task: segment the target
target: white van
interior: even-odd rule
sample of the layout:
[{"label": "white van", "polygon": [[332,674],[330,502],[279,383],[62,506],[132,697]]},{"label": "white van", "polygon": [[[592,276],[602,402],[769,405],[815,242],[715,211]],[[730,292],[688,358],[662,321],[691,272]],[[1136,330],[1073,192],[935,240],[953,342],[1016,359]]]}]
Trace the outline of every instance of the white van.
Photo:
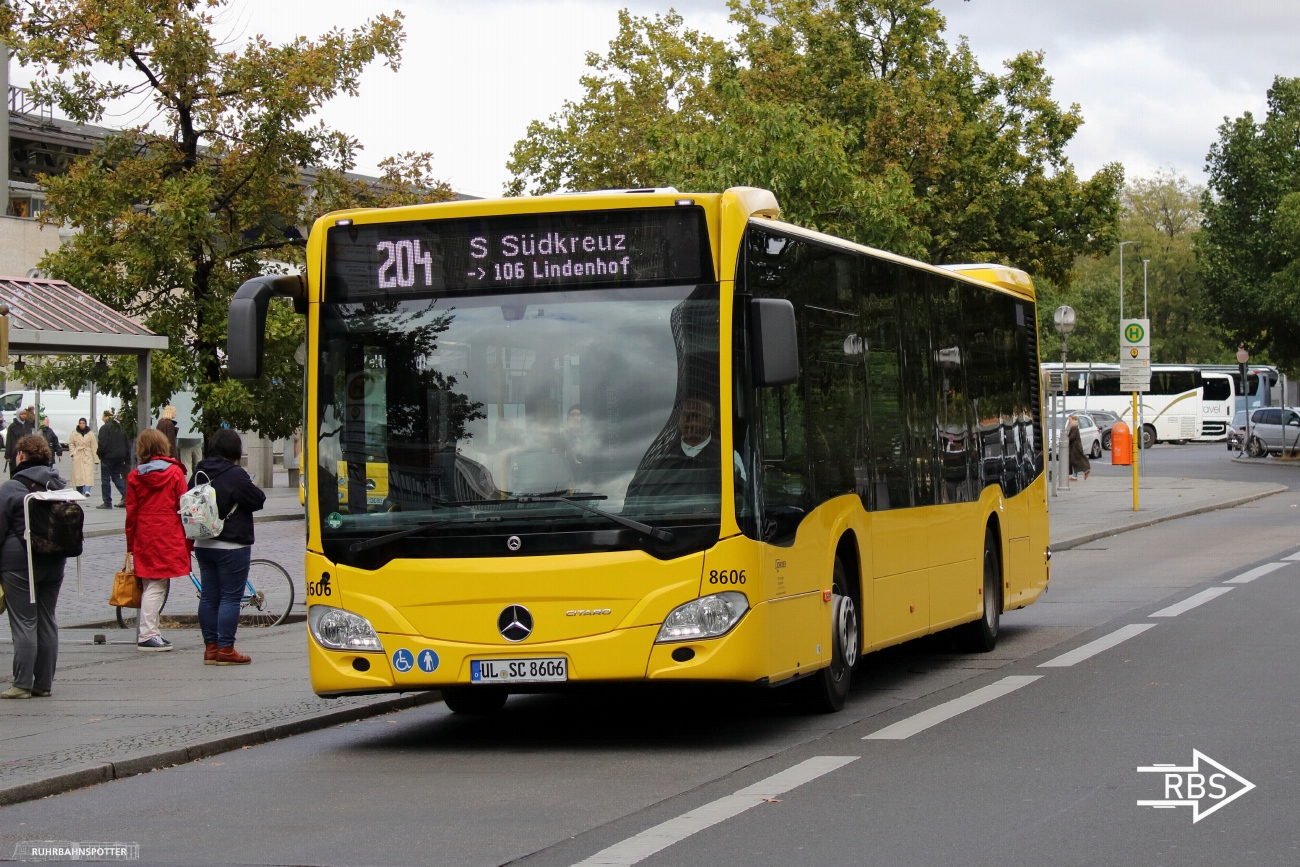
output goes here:
[{"label": "white van", "polygon": [[[79,392],[75,399],[67,390],[41,390],[39,394],[39,412],[49,418],[50,425],[65,450],[80,418],[86,418],[92,430],[98,430],[100,414],[107,409],[118,409],[121,403],[120,398],[99,394],[96,403],[96,411],[92,416],[91,407],[91,394],[87,391]],[[30,406],[38,406],[37,391],[5,392],[0,398],[0,409],[6,426],[14,420],[20,410]]]}]

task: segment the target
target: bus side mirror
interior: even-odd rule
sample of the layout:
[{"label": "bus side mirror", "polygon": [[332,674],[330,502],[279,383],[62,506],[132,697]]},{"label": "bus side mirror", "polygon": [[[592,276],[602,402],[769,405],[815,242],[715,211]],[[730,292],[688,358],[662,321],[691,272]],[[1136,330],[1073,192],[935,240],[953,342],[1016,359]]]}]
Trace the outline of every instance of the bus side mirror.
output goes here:
[{"label": "bus side mirror", "polygon": [[227,356],[229,377],[238,381],[254,381],[261,376],[263,367],[265,328],[270,298],[276,295],[293,298],[298,310],[306,300],[306,288],[303,279],[296,275],[262,276],[247,281],[240,286],[230,304],[227,332]]},{"label": "bus side mirror", "polygon": [[799,376],[798,339],[794,307],[789,300],[764,298],[750,300],[750,317],[752,334],[754,381],[758,387],[781,386],[797,383]]}]

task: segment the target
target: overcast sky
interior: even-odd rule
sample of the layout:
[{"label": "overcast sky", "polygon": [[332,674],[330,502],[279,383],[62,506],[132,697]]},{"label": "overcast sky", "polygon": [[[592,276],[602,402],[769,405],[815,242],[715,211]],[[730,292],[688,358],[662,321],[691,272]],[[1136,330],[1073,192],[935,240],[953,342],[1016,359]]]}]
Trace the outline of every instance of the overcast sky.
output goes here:
[{"label": "overcast sky", "polygon": [[[1043,49],[1059,103],[1079,103],[1086,123],[1068,150],[1077,170],[1085,177],[1110,160],[1123,162],[1129,177],[1141,177],[1167,165],[1200,182],[1206,152],[1225,116],[1264,112],[1266,90],[1275,75],[1300,76],[1300,0],[935,0],[948,19],[948,38],[967,36],[984,69],[995,70],[1020,50]],[[217,31],[239,40],[259,33],[279,42],[299,34],[313,36],[333,26],[353,27],[378,10],[402,9],[408,38],[401,70],[395,73],[378,65],[366,73],[359,98],[336,100],[321,113],[326,122],[359,138],[364,146],[359,170],[371,174],[382,157],[405,151],[434,151],[436,171],[459,191],[481,196],[498,195],[509,176],[504,163],[530,120],[547,117],[578,96],[586,51],[603,52],[617,28],[617,10],[626,7],[644,15],[667,9],[668,2],[600,0],[367,0],[231,0]],[[688,0],[673,4],[693,27],[722,37],[730,32],[723,0]],[[14,83],[24,83],[26,72],[13,69]]]}]

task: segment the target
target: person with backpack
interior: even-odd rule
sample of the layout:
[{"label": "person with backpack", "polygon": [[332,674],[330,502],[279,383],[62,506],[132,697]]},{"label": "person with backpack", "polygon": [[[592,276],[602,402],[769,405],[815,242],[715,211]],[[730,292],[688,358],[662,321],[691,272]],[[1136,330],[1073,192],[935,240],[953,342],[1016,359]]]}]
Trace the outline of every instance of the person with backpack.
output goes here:
[{"label": "person with backpack", "polygon": [[209,485],[215,494],[216,516],[221,525],[219,532],[211,538],[197,538],[193,551],[200,567],[202,588],[198,618],[205,645],[204,664],[227,665],[250,664],[251,658],[234,649],[241,602],[249,571],[254,534],[253,513],[262,509],[266,495],[239,464],[242,453],[242,440],[236,431],[224,428],[214,432],[209,442],[208,456],[197,465],[190,481],[191,492],[186,499],[203,499],[194,495],[199,488]]},{"label": "person with backpack", "polygon": [[168,580],[189,577],[191,545],[184,533],[179,512],[180,499],[188,488],[184,467],[169,455],[170,446],[165,435],[153,428],[141,432],[136,441],[137,466],[127,477],[125,530],[128,554],[133,558],[135,575],[144,582],[138,620],[137,650],[163,652],[172,650],[172,644],[161,636],[159,623],[161,611],[167,595]]},{"label": "person with backpack", "polygon": [[[103,414],[103,423],[98,433],[97,442],[97,453],[101,463],[101,472],[103,503],[95,508],[104,509],[113,509],[112,494],[112,486],[116,487],[124,499],[126,493],[124,477],[129,452],[127,438],[112,411],[106,410]],[[123,501],[118,507],[124,507]]]},{"label": "person with backpack", "polygon": [[[66,483],[50,465],[52,455],[44,437],[27,434],[16,443],[13,477],[0,485],[0,573],[7,604],[13,647],[13,685],[0,693],[2,699],[22,699],[51,696],[58,651],[58,634],[55,611],[64,575],[66,556],[39,552],[48,537],[36,538],[36,527],[29,535],[23,503],[30,493],[63,489]],[[35,583],[35,604],[31,600],[31,581]],[[33,545],[29,568],[28,543]],[[80,507],[74,504],[63,504],[79,511]],[[79,542],[81,529],[79,523],[76,528]],[[31,511],[34,525],[38,514]],[[42,507],[49,508],[48,500]]]}]

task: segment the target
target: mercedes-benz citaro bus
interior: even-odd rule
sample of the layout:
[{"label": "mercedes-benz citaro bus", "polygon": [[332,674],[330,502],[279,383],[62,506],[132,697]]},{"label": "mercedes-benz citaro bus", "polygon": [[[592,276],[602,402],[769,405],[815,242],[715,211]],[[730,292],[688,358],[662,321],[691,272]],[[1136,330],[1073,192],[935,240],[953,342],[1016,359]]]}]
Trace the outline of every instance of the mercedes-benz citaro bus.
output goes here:
[{"label": "mercedes-benz citaro bus", "polygon": [[1047,587],[1050,560],[1033,286],[1027,274],[991,264],[937,268],[781,222],[773,194],[740,187],[715,195],[655,189],[333,212],[317,221],[308,240],[306,277],[261,277],[242,285],[230,307],[228,358],[233,378],[260,376],[262,331],[270,297],[287,294],[307,317],[306,413],[308,644],[312,687],[321,696],[439,689],[453,712],[493,712],[512,694],[614,682],[715,682],[791,687],[810,709],[838,710],[861,653],[953,627],[983,651],[995,646],[1002,612],[1032,603]]}]

